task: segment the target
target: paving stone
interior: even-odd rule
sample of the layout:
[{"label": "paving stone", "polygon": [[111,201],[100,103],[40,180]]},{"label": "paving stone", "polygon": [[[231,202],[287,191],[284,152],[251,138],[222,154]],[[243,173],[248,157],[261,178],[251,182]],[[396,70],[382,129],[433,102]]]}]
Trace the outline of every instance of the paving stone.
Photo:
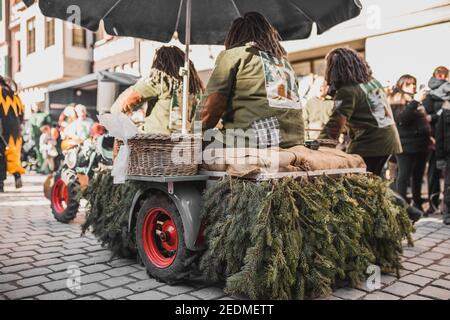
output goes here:
[{"label": "paving stone", "polygon": [[71,255],[62,257],[63,260],[68,261],[80,261],[80,260],[88,258],[88,256],[84,254],[78,254],[74,255]]},{"label": "paving stone", "polygon": [[396,276],[388,275],[384,275],[386,274],[382,275],[381,276],[380,282],[384,285],[389,285],[393,283],[398,280]]},{"label": "paving stone", "polygon": [[159,300],[164,299],[169,297],[169,296],[163,293],[156,291],[147,291],[147,292],[131,295],[127,297],[127,299],[132,300]]},{"label": "paving stone", "polygon": [[433,264],[433,265],[428,266],[428,269],[430,269],[441,272],[448,274],[450,274],[450,268],[449,266],[445,266]]},{"label": "paving stone", "polygon": [[67,291],[57,291],[55,292],[54,292],[38,296],[37,297],[38,300],[69,300],[75,298],[76,296],[71,293],[70,293]]},{"label": "paving stone", "polygon": [[32,269],[19,272],[20,275],[24,277],[30,277],[52,273],[52,270],[42,267],[38,267],[40,268],[34,268]]},{"label": "paving stone", "polygon": [[364,300],[399,300],[400,298],[396,296],[383,292],[378,291],[378,292],[371,293],[367,295],[362,299]]},{"label": "paving stone", "polygon": [[127,259],[120,259],[118,260],[114,260],[108,263],[111,267],[116,267],[114,268],[125,266],[131,265],[135,265],[136,263],[136,261],[135,260]]},{"label": "paving stone", "polygon": [[4,292],[12,291],[17,289],[17,287],[11,284],[7,283],[0,283],[0,293],[6,293]]},{"label": "paving stone", "polygon": [[450,290],[450,282],[449,280],[439,279],[441,280],[437,280],[432,283],[433,286],[440,287],[445,289]]},{"label": "paving stone", "polygon": [[408,262],[403,262],[402,265],[403,268],[410,271],[416,271],[421,268],[423,267],[420,265]]},{"label": "paving stone", "polygon": [[447,248],[439,246],[434,248],[431,251],[431,252],[435,252],[440,253],[444,255],[450,255],[450,248]]},{"label": "paving stone", "polygon": [[92,295],[88,296],[86,296],[74,299],[75,300],[102,300],[102,299],[96,296]]},{"label": "paving stone", "polygon": [[75,266],[79,268],[81,268],[82,264],[80,262],[76,261],[72,261],[70,262],[66,262],[55,265],[49,266],[49,268],[56,272],[59,271],[66,270],[70,267]]},{"label": "paving stone", "polygon": [[123,276],[119,276],[121,277],[116,277],[101,281],[101,284],[105,285],[109,287],[114,287],[123,286],[132,282],[137,281],[134,279],[129,277]]},{"label": "paving stone", "polygon": [[77,249],[66,249],[61,251],[61,253],[65,256],[69,256],[73,255],[84,254],[86,251],[83,249],[79,249],[79,248]]},{"label": "paving stone", "polygon": [[92,295],[92,294],[108,289],[107,287],[94,282],[95,283],[83,284],[82,282],[81,287],[81,289],[80,290],[76,290],[75,293],[78,296]]},{"label": "paving stone", "polygon": [[0,255],[5,255],[9,253],[14,252],[10,249],[0,249]]},{"label": "paving stone", "polygon": [[360,290],[349,288],[343,288],[338,290],[333,293],[334,294],[332,295],[345,300],[357,300],[361,298],[365,295],[366,295],[366,292]]},{"label": "paving stone", "polygon": [[113,288],[115,289],[111,289],[104,291],[96,293],[103,298],[109,300],[121,298],[127,296],[132,295],[133,293],[131,290],[123,288]]},{"label": "paving stone", "polygon": [[92,273],[99,272],[111,269],[111,267],[107,265],[103,264],[96,264],[94,265],[89,265],[81,268],[81,269],[83,273]]},{"label": "paving stone", "polygon": [[55,259],[41,260],[33,263],[33,265],[38,267],[49,266],[62,263],[64,261],[58,258],[53,258]]},{"label": "paving stone", "polygon": [[53,253],[39,254],[33,257],[36,260],[47,260],[49,259],[61,257],[63,255],[59,252],[55,252]]},{"label": "paving stone", "polygon": [[[180,295],[168,298],[167,300],[200,300],[200,299],[191,295],[186,294],[182,294]],[[232,299],[228,297],[231,301]],[[219,299],[222,300],[224,299]]]},{"label": "paving stone", "polygon": [[434,261],[433,260],[417,257],[415,258],[409,259],[409,262],[412,263],[417,264],[423,266],[427,266],[434,263]]},{"label": "paving stone", "polygon": [[414,295],[411,295],[403,299],[404,300],[433,300],[431,299],[423,296],[412,294]]},{"label": "paving stone", "polygon": [[110,269],[112,270],[105,271],[105,273],[111,276],[118,276],[127,275],[133,273],[137,271],[137,269],[131,266],[123,266],[125,267],[116,268]]},{"label": "paving stone", "polygon": [[421,290],[419,294],[427,297],[436,298],[434,299],[449,300],[450,298],[450,290],[448,290],[432,286],[428,286]]},{"label": "paving stone", "polygon": [[81,281],[83,285],[84,284],[101,281],[110,278],[109,276],[103,273],[99,272],[98,273],[88,274],[84,275],[83,273],[82,276]]},{"label": "paving stone", "polygon": [[443,274],[442,272],[426,269],[421,269],[414,273],[417,275],[430,278],[432,279],[436,279],[441,278],[439,277]]},{"label": "paving stone", "polygon": [[173,296],[173,295],[177,295],[189,292],[190,291],[194,291],[192,290],[196,289],[190,286],[179,285],[175,286],[163,285],[165,286],[159,287],[158,290]]},{"label": "paving stone", "polygon": [[44,248],[36,249],[36,251],[43,254],[46,253],[50,253],[57,252],[61,251],[61,247],[47,247],[49,248]]},{"label": "paving stone", "polygon": [[34,267],[30,264],[22,264],[18,265],[14,265],[9,267],[5,267],[0,269],[0,274],[3,274],[12,273],[16,272],[33,268]]},{"label": "paving stone", "polygon": [[5,294],[8,298],[12,300],[21,299],[25,298],[39,295],[45,292],[46,291],[42,288],[38,286],[34,286],[32,287],[24,288],[11,291],[5,293]]},{"label": "paving stone", "polygon": [[448,258],[444,259],[443,259],[438,262],[439,265],[448,266],[450,267],[450,259]]},{"label": "paving stone", "polygon": [[44,287],[44,288],[51,292],[59,290],[67,289],[68,287],[68,277],[69,275],[67,273],[66,278],[65,278],[58,280],[53,281],[40,284]]},{"label": "paving stone", "polygon": [[435,252],[433,252],[429,251],[431,252],[427,252],[419,256],[421,258],[422,258],[433,260],[439,260],[443,258],[444,256],[443,254]]},{"label": "paving stone", "polygon": [[149,277],[146,271],[144,269],[143,271],[139,271],[135,273],[134,273],[130,275],[138,279],[142,280],[149,279]]},{"label": "paving stone", "polygon": [[398,296],[405,297],[415,292],[421,288],[419,287],[401,282],[397,282],[383,289],[384,292],[387,292]]},{"label": "paving stone", "polygon": [[423,287],[432,281],[433,280],[426,277],[419,276],[414,274],[409,274],[411,275],[408,275],[399,279],[400,281]]},{"label": "paving stone", "polygon": [[136,282],[132,284],[127,285],[127,287],[135,292],[141,292],[157,288],[163,286],[163,284],[159,282],[158,282],[154,279],[146,279],[148,280],[144,280]]},{"label": "paving stone", "polygon": [[224,296],[225,294],[223,290],[223,289],[215,287],[208,287],[197,291],[191,292],[190,294],[203,300],[210,300],[219,298]]},{"label": "paving stone", "polygon": [[16,274],[0,274],[0,283],[5,283],[10,282],[21,279],[22,277]]},{"label": "paving stone", "polygon": [[44,276],[35,276],[37,277],[33,277],[24,279],[17,281],[17,284],[22,287],[25,287],[39,285],[39,284],[51,281],[50,279]]},{"label": "paving stone", "polygon": [[16,258],[3,261],[2,262],[3,265],[8,266],[12,266],[21,264],[30,263],[34,261],[31,257],[22,257],[20,258]]}]

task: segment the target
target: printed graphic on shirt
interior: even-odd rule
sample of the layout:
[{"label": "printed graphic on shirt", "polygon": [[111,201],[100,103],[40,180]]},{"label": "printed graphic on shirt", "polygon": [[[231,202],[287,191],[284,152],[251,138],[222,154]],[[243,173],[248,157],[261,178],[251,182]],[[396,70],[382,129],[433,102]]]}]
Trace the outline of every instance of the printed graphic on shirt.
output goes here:
[{"label": "printed graphic on shirt", "polygon": [[374,82],[368,82],[370,83],[360,85],[367,97],[367,101],[371,112],[373,116],[377,122],[379,128],[383,128],[388,127],[395,124],[393,113],[390,106],[388,102],[387,96],[385,92],[381,86]]},{"label": "printed graphic on shirt", "polygon": [[260,51],[261,58],[264,68],[267,97],[270,107],[288,109],[301,109],[301,104],[298,92],[299,90],[298,83],[293,69],[285,59],[279,59],[271,56],[264,52]]}]

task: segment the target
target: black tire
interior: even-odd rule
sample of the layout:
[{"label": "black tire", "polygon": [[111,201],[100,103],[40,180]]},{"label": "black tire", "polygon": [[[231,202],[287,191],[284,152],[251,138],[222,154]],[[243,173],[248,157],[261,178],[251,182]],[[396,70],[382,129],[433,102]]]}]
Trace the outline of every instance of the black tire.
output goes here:
[{"label": "black tire", "polygon": [[[181,217],[175,205],[169,197],[162,192],[158,191],[150,196],[143,204],[138,214],[136,224],[136,243],[140,259],[146,268],[149,275],[159,281],[171,284],[175,284],[186,278],[190,275],[192,267],[197,257],[196,253],[186,248],[184,237],[184,229]],[[176,254],[174,259],[169,266],[162,267],[154,264],[147,253],[145,247],[143,231],[145,221],[151,210],[157,208],[161,208],[170,214],[171,219],[175,225],[178,238],[178,244]]]},{"label": "black tire", "polygon": [[54,203],[54,198],[53,196],[56,191],[55,188],[58,184],[57,184],[60,179],[61,181],[61,175],[58,171],[55,175],[54,181],[51,192],[52,197],[51,198],[51,205],[52,213],[55,219],[60,222],[64,223],[68,223],[73,220],[76,216],[78,212],[79,206],[79,202],[77,199],[77,191],[79,184],[77,180],[78,179],[74,179],[69,182],[67,186],[68,196],[68,200],[66,205],[63,210],[58,204]]}]

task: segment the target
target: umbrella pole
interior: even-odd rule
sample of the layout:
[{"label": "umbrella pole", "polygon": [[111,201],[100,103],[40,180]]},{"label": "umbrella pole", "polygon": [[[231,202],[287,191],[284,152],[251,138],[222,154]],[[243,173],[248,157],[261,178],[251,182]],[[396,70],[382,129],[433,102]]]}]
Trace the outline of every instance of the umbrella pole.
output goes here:
[{"label": "umbrella pole", "polygon": [[185,41],[185,68],[183,78],[183,94],[182,117],[182,134],[187,134],[188,131],[187,126],[188,109],[189,97],[189,89],[190,67],[190,58],[189,58],[191,27],[191,18],[192,4],[192,0],[187,0],[186,5],[186,18]]}]

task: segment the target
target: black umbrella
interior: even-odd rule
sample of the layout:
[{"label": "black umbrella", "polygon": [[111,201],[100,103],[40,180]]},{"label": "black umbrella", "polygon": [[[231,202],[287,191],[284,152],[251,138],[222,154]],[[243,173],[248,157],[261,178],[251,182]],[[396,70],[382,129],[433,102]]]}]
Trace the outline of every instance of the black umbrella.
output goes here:
[{"label": "black umbrella", "polygon": [[[279,32],[283,40],[292,40],[308,38],[311,33],[313,23],[317,24],[317,32],[320,34],[340,23],[358,16],[362,8],[360,0],[39,0],[40,9],[45,16],[58,18],[78,24],[92,31],[98,30],[100,21],[103,21],[106,32],[113,35],[134,37],[163,42],[169,42],[177,31],[186,46],[186,62],[189,60],[189,44],[223,44],[227,33],[232,21],[250,11],[256,11],[264,15],[274,26]],[[186,63],[184,72],[184,93],[187,98],[189,71]],[[187,110],[187,99],[183,98],[183,132],[185,132],[185,122]],[[27,5],[34,4],[35,0],[23,0]]]}]

